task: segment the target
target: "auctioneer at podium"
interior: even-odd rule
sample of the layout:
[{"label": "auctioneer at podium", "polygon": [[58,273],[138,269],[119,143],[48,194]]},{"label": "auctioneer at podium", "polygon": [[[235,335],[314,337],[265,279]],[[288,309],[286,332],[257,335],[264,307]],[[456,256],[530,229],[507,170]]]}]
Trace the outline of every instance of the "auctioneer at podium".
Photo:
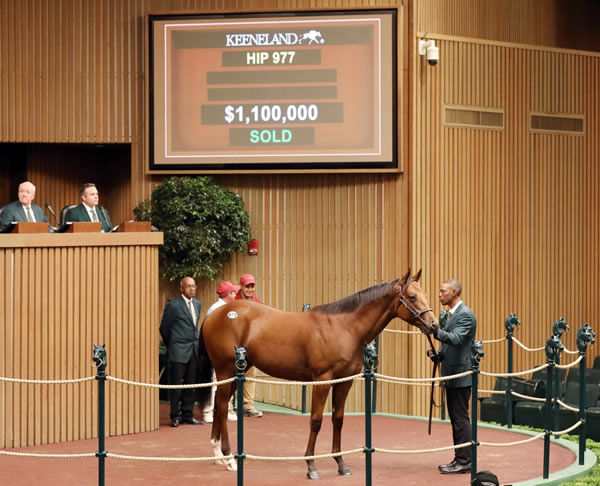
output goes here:
[{"label": "auctioneer at podium", "polygon": [[2,215],[0,219],[0,228],[4,228],[14,222],[48,222],[45,213],[41,207],[31,202],[35,199],[36,189],[35,185],[27,180],[19,185],[18,192],[18,200],[5,205],[2,209]]},{"label": "auctioneer at podium", "polygon": [[94,183],[85,183],[81,188],[80,192],[82,201],[79,205],[69,209],[65,215],[65,218],[62,224],[70,222],[101,222],[103,232],[109,232],[113,229],[111,221],[107,210],[98,204],[99,200],[99,193]]}]

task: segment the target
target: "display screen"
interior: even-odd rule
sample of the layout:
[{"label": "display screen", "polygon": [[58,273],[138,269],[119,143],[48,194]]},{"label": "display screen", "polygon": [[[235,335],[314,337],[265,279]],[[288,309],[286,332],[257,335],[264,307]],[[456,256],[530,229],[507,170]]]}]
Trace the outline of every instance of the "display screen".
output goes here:
[{"label": "display screen", "polygon": [[249,170],[334,168],[397,168],[396,47],[396,10],[358,11],[272,14],[236,16],[170,16],[150,15],[149,171],[190,170]]}]

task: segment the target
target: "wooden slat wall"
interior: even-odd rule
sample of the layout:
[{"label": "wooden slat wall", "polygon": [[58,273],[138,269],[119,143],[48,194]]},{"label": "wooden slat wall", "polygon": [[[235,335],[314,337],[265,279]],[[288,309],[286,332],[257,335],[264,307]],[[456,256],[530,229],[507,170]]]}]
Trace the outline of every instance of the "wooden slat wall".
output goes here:
[{"label": "wooden slat wall", "polygon": [[[90,236],[79,237],[82,246],[56,246],[50,242],[40,247],[11,246],[7,241],[10,235],[3,235],[0,253],[0,376],[21,379],[58,380],[95,376],[96,371],[91,362],[93,344],[106,344],[108,352],[108,373],[114,376],[137,381],[156,383],[158,378],[158,341],[153,325],[158,318],[155,302],[158,292],[157,245],[94,246],[89,243]],[[48,385],[0,382],[0,448],[8,448],[97,437],[97,385],[95,381],[74,384]],[[106,420],[108,436],[152,430],[158,427],[158,395],[155,389],[133,387],[109,382],[107,386]],[[33,235],[29,239],[51,238],[64,235]]]},{"label": "wooden slat wall", "polygon": [[[440,50],[440,64],[434,68],[427,67],[425,60],[416,56],[414,60],[414,94],[415,118],[412,223],[412,259],[428,269],[434,283],[453,276],[463,281],[465,302],[472,307],[479,319],[478,339],[492,339],[505,335],[503,321],[510,312],[516,312],[523,324],[516,337],[530,347],[543,346],[556,319],[564,316],[572,329],[562,339],[568,349],[575,350],[576,330],[588,321],[596,328],[600,305],[592,293],[598,284],[598,258],[595,244],[600,228],[598,215],[600,174],[596,162],[600,151],[597,141],[600,134],[598,123],[600,56],[476,42],[465,39],[443,38],[437,40]],[[505,113],[505,129],[458,128],[442,125],[442,111],[445,105],[500,109]],[[533,132],[528,129],[530,112],[584,116],[585,135]],[[490,371],[506,371],[506,344],[490,344],[481,368]],[[523,370],[545,362],[545,352],[529,353],[516,346],[515,370]],[[427,398],[422,392],[416,401],[423,412]],[[587,365],[598,352],[591,347]],[[483,379],[485,388],[492,386],[489,379]],[[426,286],[431,296],[436,287]],[[563,362],[571,361],[572,357],[564,355]]]},{"label": "wooden slat wall", "polygon": [[[599,223],[595,213],[598,176],[593,162],[598,159],[598,56],[561,52],[538,52],[512,43],[599,50],[596,23],[598,6],[588,1],[532,0],[307,1],[93,0],[0,0],[0,142],[101,143],[130,143],[131,160],[124,174],[120,172],[101,186],[101,195],[116,223],[129,218],[136,203],[147,198],[159,178],[144,174],[144,55],[144,15],[149,12],[222,12],[397,7],[401,13],[399,78],[406,81],[400,97],[406,101],[401,136],[404,148],[403,175],[325,175],[219,176],[217,181],[242,193],[251,217],[253,235],[260,240],[260,256],[236,255],[222,276],[234,280],[248,270],[259,278],[259,295],[271,304],[286,310],[300,310],[303,303],[321,303],[400,274],[410,264],[424,268],[424,285],[434,305],[440,280],[452,274],[464,279],[466,300],[480,316],[482,338],[501,336],[504,317],[510,310],[520,313],[524,326],[519,335],[525,343],[536,346],[555,318],[564,314],[574,327],[593,317],[598,259],[593,250]],[[38,186],[38,203],[48,198],[61,207],[77,195],[86,158],[39,154],[29,160],[27,174]],[[429,372],[422,336],[382,335],[382,371],[397,376],[426,376]],[[506,110],[503,132],[446,127],[441,124],[443,105],[487,106]],[[585,114],[585,136],[531,134],[526,127],[530,110]],[[424,393],[380,384],[378,405],[382,411],[424,414]],[[423,32],[434,33],[440,43],[441,63],[432,70],[416,54],[416,36]],[[198,294],[205,308],[215,299],[215,283],[202,282]],[[174,286],[163,281],[154,324],[157,328],[166,296],[174,294]],[[299,400],[268,389],[276,403]],[[11,189],[0,183],[0,194],[6,201],[15,199]],[[502,370],[505,359],[499,355],[486,364]],[[362,405],[357,391],[351,396],[349,410]],[[488,39],[485,45],[465,38]],[[573,332],[565,340],[573,348]],[[452,190],[444,184],[450,178]]]}]

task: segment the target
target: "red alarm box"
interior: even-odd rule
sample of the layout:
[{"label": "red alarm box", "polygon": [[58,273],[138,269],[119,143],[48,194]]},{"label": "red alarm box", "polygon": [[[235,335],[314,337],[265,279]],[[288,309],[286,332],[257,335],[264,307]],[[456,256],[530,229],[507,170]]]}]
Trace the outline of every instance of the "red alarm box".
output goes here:
[{"label": "red alarm box", "polygon": [[248,245],[248,254],[251,255],[258,255],[259,251],[259,247],[258,240],[254,239],[252,239]]}]

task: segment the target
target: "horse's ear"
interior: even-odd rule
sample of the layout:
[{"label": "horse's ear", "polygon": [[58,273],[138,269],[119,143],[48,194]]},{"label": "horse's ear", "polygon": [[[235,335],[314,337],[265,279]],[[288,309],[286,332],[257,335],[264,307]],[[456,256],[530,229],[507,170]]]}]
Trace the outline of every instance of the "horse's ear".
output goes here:
[{"label": "horse's ear", "polygon": [[415,281],[419,281],[420,278],[422,273],[422,269],[419,269],[415,276],[412,277],[412,280]]},{"label": "horse's ear", "polygon": [[401,287],[403,290],[406,284],[406,283],[410,281],[410,268],[409,266],[408,272],[400,279],[398,283]]}]

